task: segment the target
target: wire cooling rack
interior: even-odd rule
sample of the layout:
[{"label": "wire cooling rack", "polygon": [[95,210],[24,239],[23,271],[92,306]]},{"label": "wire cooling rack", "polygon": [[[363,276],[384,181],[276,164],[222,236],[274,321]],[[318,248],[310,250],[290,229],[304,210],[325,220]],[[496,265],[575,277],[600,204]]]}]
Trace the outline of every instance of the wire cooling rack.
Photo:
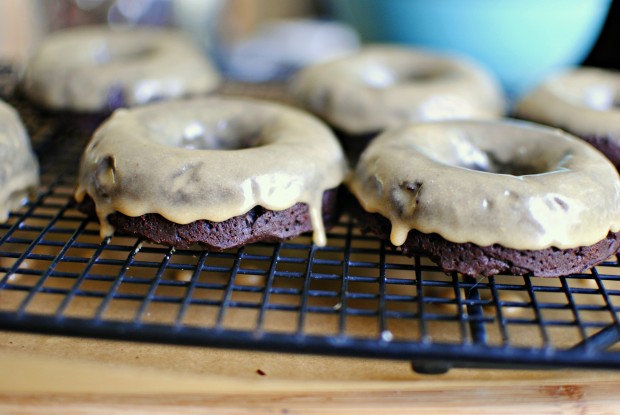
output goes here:
[{"label": "wire cooling rack", "polygon": [[[220,253],[192,249],[176,250],[122,236],[100,240],[97,223],[73,209],[72,195],[78,161],[87,139],[84,133],[53,117],[39,115],[20,100],[13,100],[25,117],[41,162],[42,181],[37,198],[11,214],[7,223],[0,225],[0,329],[176,344],[410,360],[419,372],[438,373],[453,367],[563,367],[620,368],[620,265],[616,257],[585,273],[554,279],[507,276],[477,279],[445,274],[424,257],[408,258],[392,250],[376,238],[362,234],[347,216],[329,232],[326,247],[315,247],[307,235],[282,243],[262,243]],[[268,96],[273,87],[247,89],[236,86],[226,92]]]}]

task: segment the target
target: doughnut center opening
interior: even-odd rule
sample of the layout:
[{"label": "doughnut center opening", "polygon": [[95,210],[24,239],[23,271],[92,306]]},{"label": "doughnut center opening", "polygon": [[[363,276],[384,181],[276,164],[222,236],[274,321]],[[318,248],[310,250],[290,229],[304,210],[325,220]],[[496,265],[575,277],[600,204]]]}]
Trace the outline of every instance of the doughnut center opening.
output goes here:
[{"label": "doughnut center opening", "polygon": [[142,60],[154,54],[156,49],[154,47],[146,45],[124,45],[108,43],[104,44],[93,52],[93,59],[96,64],[103,65],[113,63],[129,63],[129,62]]},{"label": "doughnut center opening", "polygon": [[522,176],[540,174],[548,172],[547,166],[539,166],[531,164],[524,164],[516,162],[506,162],[499,160],[492,152],[484,152],[484,162],[464,162],[459,164],[457,166],[470,170],[480,171],[490,173],[517,176]]},{"label": "doughnut center opening", "polygon": [[466,139],[452,141],[448,154],[439,152],[434,152],[434,157],[448,164],[454,165],[465,169],[490,173],[516,176],[520,176],[540,174],[549,172],[549,162],[543,159],[538,154],[531,154],[531,150],[512,155],[507,153],[499,156],[496,151],[483,148]]},{"label": "doughnut center opening", "polygon": [[405,74],[399,78],[399,82],[403,83],[414,82],[414,83],[421,82],[431,82],[439,77],[439,73],[435,71],[429,70],[425,70],[421,71],[412,71]]},{"label": "doughnut center opening", "polygon": [[437,78],[439,74],[430,68],[418,69],[399,72],[387,66],[381,65],[374,65],[364,69],[363,78],[365,84],[375,89],[385,89],[401,83],[414,83],[429,82]]},{"label": "doughnut center opening", "polygon": [[204,124],[198,121],[189,123],[184,127],[181,138],[178,142],[179,147],[188,149],[205,150],[237,150],[258,147],[262,136],[260,127],[253,126],[239,123],[235,123],[229,120],[222,120],[214,125],[208,124]]}]

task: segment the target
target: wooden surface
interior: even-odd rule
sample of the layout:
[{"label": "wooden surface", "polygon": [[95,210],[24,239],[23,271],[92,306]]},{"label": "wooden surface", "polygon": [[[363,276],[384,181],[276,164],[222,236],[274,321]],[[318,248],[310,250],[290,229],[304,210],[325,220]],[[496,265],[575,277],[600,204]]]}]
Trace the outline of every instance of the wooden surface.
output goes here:
[{"label": "wooden surface", "polygon": [[514,371],[454,370],[445,375],[426,376],[413,373],[406,362],[324,357],[143,344],[0,332],[0,414],[67,414],[204,413],[241,414],[321,414],[460,413],[494,414],[513,413],[608,414],[620,413],[620,374],[612,372],[578,371]]}]

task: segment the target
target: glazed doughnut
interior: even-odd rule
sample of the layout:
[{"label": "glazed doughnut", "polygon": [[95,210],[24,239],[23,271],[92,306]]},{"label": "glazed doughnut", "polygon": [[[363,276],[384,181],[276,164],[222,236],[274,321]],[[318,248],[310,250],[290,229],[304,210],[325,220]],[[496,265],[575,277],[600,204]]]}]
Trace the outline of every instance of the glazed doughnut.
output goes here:
[{"label": "glazed doughnut", "polygon": [[595,68],[584,67],[552,76],[520,100],[515,107],[515,112],[517,117],[561,128],[587,141],[606,155],[616,167],[620,168],[620,81],[620,72]]},{"label": "glazed doughnut", "polygon": [[330,216],[330,207],[335,207],[334,189],[339,186],[347,169],[343,153],[333,134],[320,122],[310,115],[281,105],[253,100],[215,97],[185,101],[160,103],[130,109],[119,109],[96,132],[85,150],[80,167],[79,180],[75,195],[78,203],[92,198],[101,226],[101,237],[111,236],[116,230],[141,236],[152,241],[182,248],[198,242],[208,249],[222,250],[261,240],[282,240],[310,230],[314,231],[313,241],[319,245],[325,245],[324,218]]},{"label": "glazed doughnut", "polygon": [[356,208],[363,227],[378,234],[410,255],[425,253],[445,271],[457,271],[470,276],[504,273],[553,276],[579,272],[604,260],[617,251],[620,244],[620,182],[617,171],[600,153],[580,140],[558,130],[525,122],[509,121],[447,121],[411,124],[382,134],[364,152],[354,173],[348,181],[348,186],[359,204]]},{"label": "glazed doughnut", "polygon": [[180,33],[169,29],[144,27],[127,30],[114,30],[102,26],[73,28],[55,32],[44,42],[28,64],[21,83],[21,89],[30,100],[48,109],[89,113],[107,111],[118,107],[133,106],[157,100],[204,93],[212,90],[219,84],[219,76],[204,55]]},{"label": "glazed doughnut", "polygon": [[0,218],[0,222],[6,222],[10,210],[20,206],[27,196],[35,192],[39,182],[38,164],[32,152],[29,138],[23,125],[16,111],[4,102],[0,100]]},{"label": "glazed doughnut", "polygon": [[290,87],[291,93],[304,107],[324,120],[342,134],[348,136],[369,138],[386,129],[408,121],[416,121],[450,119],[492,119],[503,115],[505,106],[503,94],[494,79],[485,71],[472,62],[405,47],[376,45],[366,47],[355,53],[312,66],[300,72],[293,80]]}]

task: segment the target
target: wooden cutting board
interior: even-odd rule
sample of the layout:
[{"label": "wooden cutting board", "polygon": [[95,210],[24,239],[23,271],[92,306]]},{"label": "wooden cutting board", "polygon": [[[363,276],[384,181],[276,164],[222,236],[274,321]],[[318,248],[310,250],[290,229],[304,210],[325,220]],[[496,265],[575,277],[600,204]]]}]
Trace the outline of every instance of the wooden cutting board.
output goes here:
[{"label": "wooden cutting board", "polygon": [[593,371],[541,371],[454,370],[444,375],[418,375],[411,371],[407,362],[297,355],[146,344],[0,332],[0,414],[67,414],[206,413],[247,414],[325,414],[456,413],[501,414],[506,413],[611,414],[620,412],[620,373]]}]

